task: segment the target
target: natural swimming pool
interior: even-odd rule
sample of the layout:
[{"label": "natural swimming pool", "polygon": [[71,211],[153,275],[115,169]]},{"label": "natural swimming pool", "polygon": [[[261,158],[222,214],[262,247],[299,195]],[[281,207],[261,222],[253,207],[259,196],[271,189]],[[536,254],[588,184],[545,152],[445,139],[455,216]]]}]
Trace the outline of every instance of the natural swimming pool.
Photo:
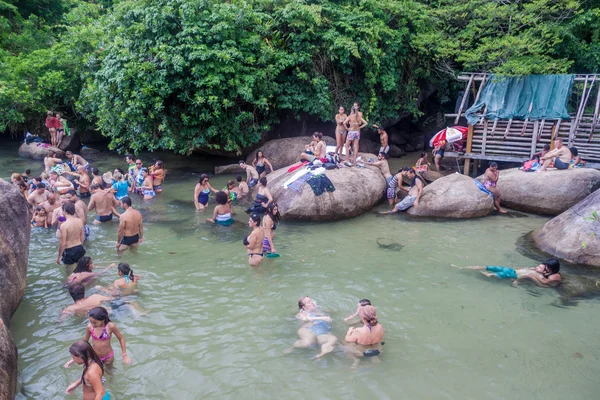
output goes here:
[{"label": "natural swimming pool", "polygon": [[[134,202],[144,214],[146,233],[138,254],[127,253],[121,258],[144,276],[135,299],[148,311],[146,317],[118,311],[113,319],[126,338],[133,365],[123,366],[117,342],[113,341],[117,362],[107,375],[106,388],[118,399],[276,398],[479,399],[592,399],[600,388],[597,340],[599,300],[584,300],[572,306],[563,306],[556,291],[531,287],[512,288],[508,282],[496,282],[471,271],[460,271],[449,266],[486,264],[528,266],[539,262],[518,251],[523,235],[544,223],[548,218],[531,215],[515,218],[497,216],[465,221],[421,221],[399,216],[378,216],[373,212],[347,221],[315,224],[281,223],[275,241],[282,258],[267,260],[256,270],[249,267],[241,240],[249,231],[243,207],[235,207],[240,223],[228,229],[204,223],[208,213],[196,214],[192,201],[193,188],[198,176],[191,173],[211,170],[211,160],[167,159],[168,176],[164,192],[153,203]],[[83,336],[86,321],[75,317],[58,324],[59,311],[73,302],[62,286],[67,274],[64,267],[55,265],[56,243],[53,233],[34,229],[31,240],[28,284],[25,296],[11,323],[19,352],[19,398],[51,399],[64,398],[65,387],[79,376],[80,368],[64,369],[70,344]],[[287,356],[284,352],[296,339],[296,301],[300,295],[310,295],[333,317],[334,333],[342,340],[348,326],[342,320],[355,309],[357,300],[365,297],[373,301],[387,336],[380,365],[364,360],[358,370],[349,369],[352,362],[338,350],[319,361],[311,360],[318,350],[297,350]],[[99,267],[119,260],[114,251],[117,223],[92,228],[92,239],[85,247]],[[0,176],[7,178],[10,172],[39,167],[38,162],[18,158],[14,147],[0,149]],[[97,163],[105,169],[123,165],[121,157],[109,156]],[[381,248],[376,241],[380,238],[397,243],[396,249]],[[213,187],[222,188],[229,176],[212,177]],[[97,283],[107,286],[117,277],[105,274]]]}]

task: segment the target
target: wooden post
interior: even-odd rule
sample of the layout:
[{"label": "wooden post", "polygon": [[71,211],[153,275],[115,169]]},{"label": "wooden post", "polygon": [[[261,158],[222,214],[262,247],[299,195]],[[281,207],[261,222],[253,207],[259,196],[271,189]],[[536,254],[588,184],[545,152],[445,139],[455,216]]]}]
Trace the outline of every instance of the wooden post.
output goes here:
[{"label": "wooden post", "polygon": [[[474,130],[473,126],[469,124],[468,127],[468,131],[467,144],[466,151],[465,155],[469,155],[471,153],[472,149],[473,132]],[[470,158],[465,158],[464,171],[464,175],[465,175],[469,176],[470,172]]]},{"label": "wooden post", "polygon": [[468,83],[461,102],[460,108],[459,108],[457,117],[455,119],[454,124],[457,124],[459,120],[463,110],[466,100],[469,95],[469,91],[473,81],[475,75],[473,74],[470,79]]},{"label": "wooden post", "polygon": [[487,118],[484,122],[484,128],[483,132],[482,145],[481,154],[484,155],[485,155],[486,145],[487,141],[488,123],[488,122]]}]

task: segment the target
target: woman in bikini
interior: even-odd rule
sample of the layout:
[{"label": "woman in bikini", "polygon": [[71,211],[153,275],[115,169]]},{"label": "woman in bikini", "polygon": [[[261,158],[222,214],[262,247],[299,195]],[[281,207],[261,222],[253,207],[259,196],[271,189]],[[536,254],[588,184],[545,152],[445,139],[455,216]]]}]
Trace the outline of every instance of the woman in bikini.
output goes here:
[{"label": "woman in bikini", "polygon": [[227,194],[223,191],[216,192],[215,199],[217,205],[214,209],[212,218],[209,218],[205,220],[218,225],[227,226],[231,226],[234,222],[232,216],[233,212],[231,208],[231,203]]},{"label": "woman in bikini", "polygon": [[87,341],[79,340],[72,345],[69,349],[72,359],[69,363],[76,363],[83,366],[83,372],[80,379],[68,386],[66,390],[66,394],[71,395],[76,388],[82,385],[83,396],[83,400],[110,400],[111,397],[109,393],[103,386],[103,380],[104,368],[103,363],[92,347]]},{"label": "woman in bikini", "polygon": [[500,195],[499,191],[496,186],[499,178],[499,174],[498,165],[496,162],[490,162],[489,167],[486,171],[484,175],[484,187],[493,195],[494,199],[494,205],[496,209],[499,213],[507,213],[507,211],[501,208],[500,203]]},{"label": "woman in bikini", "polygon": [[266,176],[262,178],[260,178],[255,201],[253,205],[250,209],[245,212],[250,213],[255,213],[263,216],[266,211],[266,207],[273,202],[273,197],[267,185],[268,184]]},{"label": "woman in bikini", "polygon": [[114,263],[110,264],[107,268],[99,272],[92,272],[95,267],[92,258],[88,256],[83,256],[78,262],[76,267],[74,271],[67,279],[66,285],[68,286],[76,283],[80,283],[84,284],[94,278],[106,272],[111,268],[115,267],[117,265]]},{"label": "woman in bikini", "polygon": [[249,219],[248,225],[252,230],[251,234],[243,240],[243,243],[247,249],[248,257],[249,255],[249,264],[252,266],[258,266],[262,261],[264,257],[264,253],[262,250],[265,237],[264,231],[261,227],[261,217],[255,214],[253,214]]},{"label": "woman in bikini", "polygon": [[149,174],[148,170],[146,168],[142,168],[141,173],[142,173],[143,181],[141,189],[142,191],[143,199],[146,200],[150,200],[155,197],[156,194],[153,188],[153,182],[152,178]]},{"label": "woman in bikini", "polygon": [[363,324],[363,327],[353,327],[349,328],[345,337],[346,344],[344,348],[349,355],[353,358],[354,362],[351,368],[356,368],[362,357],[375,357],[379,355],[381,351],[381,347],[384,336],[384,331],[382,326],[378,322],[375,306],[367,305],[359,307],[357,311]]},{"label": "woman in bikini", "polygon": [[273,240],[274,236],[274,231],[276,230],[280,217],[277,203],[271,203],[266,207],[266,212],[263,218],[262,223],[262,227],[264,231],[265,235],[265,239],[263,241],[263,253],[276,253]]},{"label": "woman in bikini", "polygon": [[428,160],[428,153],[426,152],[422,152],[420,157],[415,164],[415,170],[418,172],[424,172],[428,171],[430,166],[431,166],[430,162]]},{"label": "woman in bikini", "polygon": [[[92,340],[92,346],[97,355],[100,357],[100,361],[105,364],[114,362],[114,351],[110,343],[113,333],[119,341],[122,352],[122,359],[125,364],[131,364],[132,360],[127,355],[125,339],[114,323],[110,321],[107,310],[103,307],[94,307],[89,311],[88,316],[89,320],[83,340],[88,343],[91,336]],[[72,360],[65,364],[66,369],[73,364]]]},{"label": "woman in bikini", "polygon": [[162,185],[164,181],[165,175],[164,163],[158,159],[154,165],[150,167],[150,171],[153,182],[152,181],[153,186],[153,190],[157,193],[162,192]]},{"label": "woman in bikini", "polygon": [[326,314],[318,309],[314,301],[310,297],[304,296],[298,300],[299,311],[296,315],[297,319],[304,322],[297,332],[300,339],[295,342],[292,348],[306,348],[316,344],[321,345],[321,352],[314,358],[318,359],[329,353],[334,349],[337,339],[331,332],[332,328],[330,324],[331,318]]},{"label": "woman in bikini", "polygon": [[265,177],[267,175],[266,170],[266,166],[270,167],[270,172],[273,172],[273,168],[269,160],[264,157],[263,152],[262,150],[258,150],[256,154],[256,157],[252,164],[255,168],[259,175],[259,178]]},{"label": "woman in bikini", "polygon": [[344,107],[340,106],[338,110],[338,114],[335,115],[336,127],[335,133],[336,141],[336,147],[335,152],[341,159],[342,155],[342,150],[346,141],[347,129],[344,123],[348,117],[345,113]]},{"label": "woman in bikini", "polygon": [[56,133],[57,121],[55,117],[54,116],[52,111],[48,111],[47,113],[47,117],[45,121],[45,126],[48,128],[51,140],[51,146],[55,147],[57,146],[56,139]]},{"label": "woman in bikini", "polygon": [[211,192],[216,193],[217,191],[210,185],[209,180],[209,176],[206,174],[202,174],[200,177],[199,182],[196,184],[194,192],[194,203],[197,210],[204,210],[208,204],[209,198]]}]

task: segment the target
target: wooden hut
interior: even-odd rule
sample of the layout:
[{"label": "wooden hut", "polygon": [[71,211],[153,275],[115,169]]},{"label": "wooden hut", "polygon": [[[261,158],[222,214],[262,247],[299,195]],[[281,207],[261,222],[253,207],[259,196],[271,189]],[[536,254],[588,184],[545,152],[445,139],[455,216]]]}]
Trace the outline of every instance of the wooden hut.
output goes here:
[{"label": "wooden hut", "polygon": [[[564,97],[569,117],[550,120],[522,118],[486,118],[487,106],[483,107],[475,114],[479,119],[473,124],[468,124],[469,128],[465,153],[446,152],[447,156],[464,158],[464,174],[470,174],[471,160],[488,160],[512,162],[523,162],[529,159],[547,143],[553,149],[555,139],[560,137],[568,147],[577,147],[580,156],[587,162],[587,167],[600,168],[600,74],[588,74],[586,75],[574,75],[570,90],[559,95]],[[452,119],[455,126],[464,116],[471,103],[478,103],[483,90],[494,76],[485,73],[465,73],[457,78],[467,84],[458,111],[454,114],[446,114],[447,118]],[[533,100],[529,107],[529,112],[536,106]],[[470,116],[473,121],[473,109]]]}]

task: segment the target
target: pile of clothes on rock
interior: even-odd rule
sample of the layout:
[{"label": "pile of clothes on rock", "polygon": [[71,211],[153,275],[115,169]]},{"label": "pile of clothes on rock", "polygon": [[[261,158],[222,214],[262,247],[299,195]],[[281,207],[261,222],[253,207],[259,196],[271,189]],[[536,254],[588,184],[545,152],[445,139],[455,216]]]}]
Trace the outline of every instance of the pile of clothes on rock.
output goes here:
[{"label": "pile of clothes on rock", "polygon": [[[325,192],[332,192],[336,190],[330,179],[325,174],[325,170],[337,168],[336,164],[332,163],[324,163],[320,160],[316,160],[311,163],[304,162],[294,165],[288,169],[288,173],[295,172],[293,176],[284,183],[284,188],[293,190],[300,193],[305,183],[308,184],[312,189],[315,196],[319,196]],[[333,165],[332,167],[327,168],[328,164]]]}]

